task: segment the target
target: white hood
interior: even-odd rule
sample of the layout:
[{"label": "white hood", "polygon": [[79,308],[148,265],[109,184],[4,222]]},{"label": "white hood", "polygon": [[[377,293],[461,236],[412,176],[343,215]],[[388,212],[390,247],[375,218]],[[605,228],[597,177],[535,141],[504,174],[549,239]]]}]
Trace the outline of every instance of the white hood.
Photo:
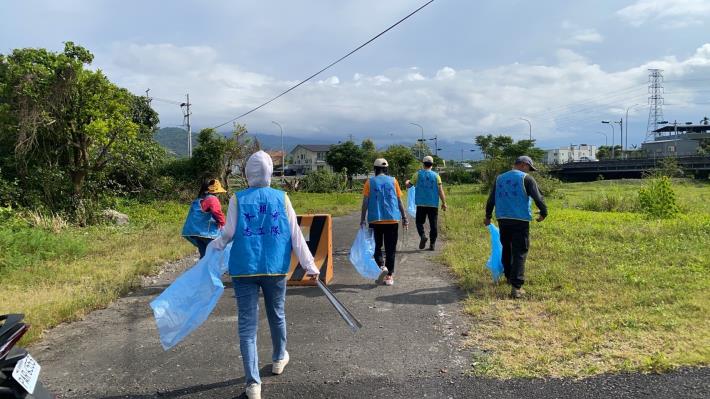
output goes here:
[{"label": "white hood", "polygon": [[246,175],[249,187],[266,187],[270,186],[273,169],[273,162],[271,157],[265,152],[260,150],[249,157],[246,166]]}]

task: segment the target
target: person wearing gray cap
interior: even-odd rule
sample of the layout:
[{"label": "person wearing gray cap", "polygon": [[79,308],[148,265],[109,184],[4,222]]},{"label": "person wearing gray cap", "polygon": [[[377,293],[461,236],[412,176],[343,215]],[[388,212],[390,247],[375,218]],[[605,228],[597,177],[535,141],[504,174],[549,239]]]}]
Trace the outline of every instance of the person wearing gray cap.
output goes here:
[{"label": "person wearing gray cap", "polygon": [[[433,252],[438,235],[437,223],[439,202],[441,201],[441,207],[444,212],[447,208],[445,195],[443,190],[441,177],[436,172],[432,170],[434,161],[431,156],[425,156],[422,161],[423,167],[412,176],[412,179],[405,182],[407,188],[414,186],[416,187],[415,194],[416,214],[415,223],[420,239],[419,249],[424,249],[428,239],[430,244],[429,249]],[[429,239],[427,237],[424,230],[424,224],[428,217],[430,229]]]},{"label": "person wearing gray cap", "polygon": [[514,299],[522,298],[523,293],[525,263],[529,248],[529,223],[534,219],[531,204],[533,200],[540,211],[537,221],[542,222],[547,216],[547,208],[536,182],[527,172],[536,170],[532,159],[527,156],[521,156],[516,159],[513,169],[498,176],[491,190],[486,206],[485,225],[489,226],[495,207],[495,216],[498,221],[500,230],[500,240],[503,246],[502,255],[502,261],[507,282],[512,286],[511,295]]}]

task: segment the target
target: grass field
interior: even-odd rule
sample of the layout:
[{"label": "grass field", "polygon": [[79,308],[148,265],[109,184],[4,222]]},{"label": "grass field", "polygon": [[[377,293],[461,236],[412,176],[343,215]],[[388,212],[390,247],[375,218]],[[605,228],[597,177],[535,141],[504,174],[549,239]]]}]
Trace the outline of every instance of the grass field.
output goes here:
[{"label": "grass field", "polygon": [[603,182],[565,184],[555,199],[548,200],[550,215],[544,222],[531,225],[531,249],[526,268],[526,299],[515,301],[508,299],[509,287],[504,284],[494,286],[485,264],[490,252],[490,240],[482,224],[485,198],[475,186],[452,187],[449,196],[450,209],[445,216],[445,233],[448,240],[443,257],[459,278],[461,286],[470,292],[465,308],[471,316],[470,343],[476,354],[473,363],[473,374],[498,377],[587,376],[601,373],[637,370],[654,372],[668,370],[681,365],[707,365],[710,361],[710,264],[710,185],[676,182],[675,187],[683,213],[679,218],[671,220],[649,220],[639,213],[587,211],[609,196],[619,196],[622,203],[633,203],[641,182]]},{"label": "grass field", "polygon": [[[180,230],[189,206],[175,202],[158,202],[146,204],[125,202],[117,209],[129,215],[131,222],[127,227],[97,226],[83,228],[63,225],[57,233],[49,228],[30,227],[25,220],[11,219],[0,224],[0,313],[25,313],[27,321],[33,326],[22,342],[26,344],[37,340],[45,330],[62,322],[79,319],[88,312],[105,306],[137,285],[141,275],[153,274],[160,265],[195,252],[195,248],[180,237]],[[294,193],[291,197],[296,213],[329,213],[340,215],[359,209],[360,194],[336,194],[329,197],[323,194]]]}]

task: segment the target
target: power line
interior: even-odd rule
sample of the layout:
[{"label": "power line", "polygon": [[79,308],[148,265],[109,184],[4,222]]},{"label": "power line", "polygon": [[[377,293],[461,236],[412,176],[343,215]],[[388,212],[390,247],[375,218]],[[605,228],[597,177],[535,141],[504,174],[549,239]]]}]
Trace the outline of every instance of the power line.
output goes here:
[{"label": "power line", "polygon": [[235,121],[258,110],[290,92],[309,81],[320,74],[348,57],[372,42],[412,16],[433,2],[435,0],[430,0],[386,29],[348,53],[300,82],[260,105],[232,119],[214,127],[216,129]]}]

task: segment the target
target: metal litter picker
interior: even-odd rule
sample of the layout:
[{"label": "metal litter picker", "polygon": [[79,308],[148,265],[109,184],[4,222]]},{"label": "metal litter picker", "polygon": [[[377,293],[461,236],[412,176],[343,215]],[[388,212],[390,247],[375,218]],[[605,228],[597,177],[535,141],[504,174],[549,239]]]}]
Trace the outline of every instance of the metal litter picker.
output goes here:
[{"label": "metal litter picker", "polygon": [[335,296],[320,279],[316,279],[317,285],[323,292],[327,298],[350,328],[353,332],[357,332],[362,326],[362,325],[350,312]]}]

